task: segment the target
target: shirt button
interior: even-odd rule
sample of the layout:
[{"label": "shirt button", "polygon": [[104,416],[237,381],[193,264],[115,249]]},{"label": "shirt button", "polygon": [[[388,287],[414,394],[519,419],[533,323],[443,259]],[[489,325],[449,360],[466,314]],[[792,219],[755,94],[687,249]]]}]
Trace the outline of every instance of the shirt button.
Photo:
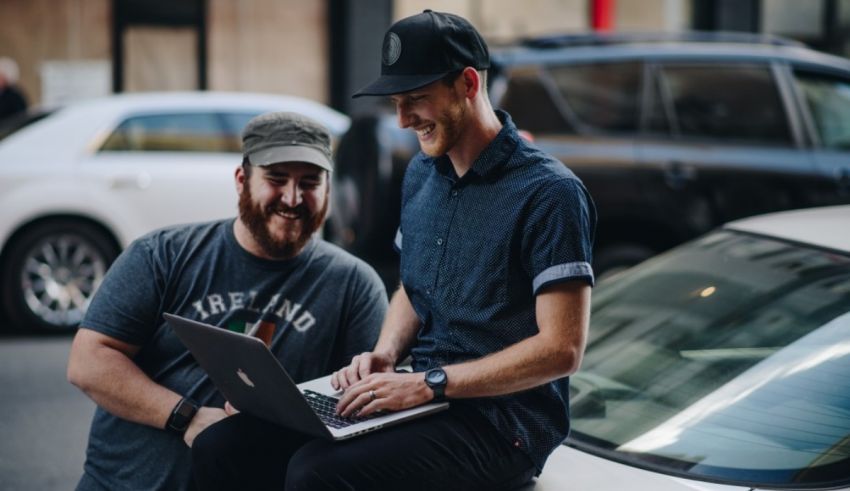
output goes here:
[{"label": "shirt button", "polygon": [[437,238],[436,243],[439,247],[440,246],[443,244],[443,239],[441,238]]},{"label": "shirt button", "polygon": [[453,190],[451,194],[452,197],[456,197],[458,195],[458,191],[457,190]]},{"label": "shirt button", "polygon": [[431,295],[431,291],[430,289],[426,289],[426,296],[430,296]]}]

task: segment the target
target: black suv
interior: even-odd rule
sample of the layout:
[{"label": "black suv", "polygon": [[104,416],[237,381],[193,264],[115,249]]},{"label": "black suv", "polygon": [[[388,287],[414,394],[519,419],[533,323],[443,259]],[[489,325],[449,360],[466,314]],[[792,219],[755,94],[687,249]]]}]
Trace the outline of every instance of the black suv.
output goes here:
[{"label": "black suv", "polygon": [[[850,60],[815,52],[794,41],[755,35],[719,33],[688,33],[674,35],[580,35],[542,38],[492,50],[490,94],[495,106],[509,111],[519,128],[529,131],[539,147],[559,158],[583,180],[595,200],[599,215],[594,264],[598,276],[636,263],[732,219],[771,211],[850,202]],[[406,163],[419,148],[412,132],[398,129],[390,114],[357,118],[339,146],[336,179],[337,214],[329,236],[377,266],[389,285],[395,282],[396,258],[390,247],[399,219],[400,185]]]}]

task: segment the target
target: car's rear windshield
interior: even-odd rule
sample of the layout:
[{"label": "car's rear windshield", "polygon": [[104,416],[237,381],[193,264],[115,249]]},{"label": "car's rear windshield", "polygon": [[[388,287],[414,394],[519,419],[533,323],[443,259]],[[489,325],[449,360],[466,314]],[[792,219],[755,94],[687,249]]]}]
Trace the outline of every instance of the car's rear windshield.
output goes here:
[{"label": "car's rear windshield", "polygon": [[802,488],[850,483],[850,259],[846,255],[731,231],[719,231],[661,256],[598,286],[594,293],[589,343],[581,369],[571,380],[572,434],[567,444],[634,465],[710,481],[777,487]]}]

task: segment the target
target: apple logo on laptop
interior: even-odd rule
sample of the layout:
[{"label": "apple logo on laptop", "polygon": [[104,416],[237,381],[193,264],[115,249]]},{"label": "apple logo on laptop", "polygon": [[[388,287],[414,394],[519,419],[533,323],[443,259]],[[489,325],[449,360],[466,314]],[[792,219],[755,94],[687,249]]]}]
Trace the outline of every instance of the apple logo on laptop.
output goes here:
[{"label": "apple logo on laptop", "polygon": [[252,388],[255,386],[255,385],[244,371],[240,368],[238,369],[237,370],[237,374],[242,381],[248,386]]}]

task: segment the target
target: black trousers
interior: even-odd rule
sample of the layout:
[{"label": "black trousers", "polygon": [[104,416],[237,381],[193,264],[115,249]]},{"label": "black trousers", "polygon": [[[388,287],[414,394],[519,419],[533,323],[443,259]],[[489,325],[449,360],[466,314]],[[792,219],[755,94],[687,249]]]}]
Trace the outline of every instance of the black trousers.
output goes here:
[{"label": "black trousers", "polygon": [[233,415],[208,428],[197,437],[192,447],[193,475],[200,491],[222,490],[393,490],[400,491],[423,490],[503,490],[514,489],[529,481],[535,473],[534,465],[522,451],[511,446],[476,409],[457,404],[446,411],[341,442],[332,442],[301,434],[244,414]]}]

